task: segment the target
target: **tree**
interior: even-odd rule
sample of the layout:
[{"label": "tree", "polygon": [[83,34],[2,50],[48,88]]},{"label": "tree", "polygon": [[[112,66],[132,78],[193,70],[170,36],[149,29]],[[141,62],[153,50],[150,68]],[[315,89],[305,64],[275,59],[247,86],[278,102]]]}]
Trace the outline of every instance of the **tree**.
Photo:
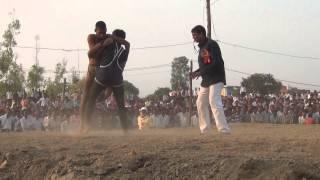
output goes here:
[{"label": "tree", "polygon": [[[14,19],[8,26],[7,31],[6,29],[2,37],[4,38],[3,42],[1,42],[0,55],[0,79],[1,79],[8,74],[7,73],[13,61],[16,57],[14,53],[12,48],[17,44],[15,37],[17,35],[21,32],[19,32],[21,26],[20,23],[20,21],[16,19]],[[2,46],[5,49],[3,50],[2,51]]]},{"label": "tree", "polygon": [[3,40],[0,44],[0,95],[4,95],[7,91],[16,91],[21,90],[22,86],[23,86],[24,78],[23,74],[22,67],[17,65],[15,61],[17,58],[12,48],[17,45],[16,41],[15,36],[19,34],[21,32],[19,32],[21,25],[19,20],[14,18],[13,20],[8,26],[3,35]]},{"label": "tree", "polygon": [[72,84],[76,84],[79,80],[80,82],[80,77],[79,72],[76,71],[74,67],[71,69],[71,80]]},{"label": "tree", "polygon": [[68,89],[70,94],[76,93],[80,93],[84,86],[85,82],[85,77],[83,78],[82,79],[75,82],[75,81],[68,85]]},{"label": "tree", "polygon": [[53,97],[57,96],[61,93],[63,92],[63,85],[64,87],[63,81],[64,75],[65,75],[67,71],[66,70],[67,61],[64,58],[60,64],[60,62],[56,64],[55,71],[55,76],[53,82],[50,77],[49,80],[48,78],[46,85],[46,91],[48,92],[49,96]]},{"label": "tree", "polygon": [[27,87],[31,90],[35,90],[41,87],[42,84],[44,79],[43,75],[44,73],[44,68],[36,65],[32,65],[31,69],[28,73],[27,83]]},{"label": "tree", "polygon": [[165,95],[169,95],[169,94],[171,91],[171,89],[167,87],[163,87],[165,88],[159,88],[156,90],[155,91],[153,94],[156,99],[158,100],[162,100],[163,96]]},{"label": "tree", "polygon": [[14,62],[12,62],[11,66],[9,68],[9,72],[7,77],[7,81],[10,82],[9,87],[8,85],[8,90],[12,92],[17,92],[22,90],[24,85],[25,77],[25,71],[24,73],[21,63],[20,66],[18,65]]},{"label": "tree", "polygon": [[46,81],[45,86],[45,91],[46,91],[48,96],[51,98],[53,98],[57,96],[58,94],[57,89],[54,82],[50,79],[52,78],[48,78]]},{"label": "tree", "polygon": [[124,86],[124,92],[127,97],[137,97],[139,94],[139,89],[134,86],[133,84],[128,81],[124,80],[123,82]]},{"label": "tree", "polygon": [[56,84],[57,82],[57,84],[61,82],[66,72],[66,68],[67,62],[64,58],[60,64],[60,62],[56,64],[55,70],[54,74],[55,72],[55,78],[54,80]]},{"label": "tree", "polygon": [[269,74],[253,74],[247,78],[243,78],[241,85],[246,88],[247,92],[252,93],[258,93],[264,95],[272,93],[279,93],[282,86],[282,83],[274,79],[273,75]]},{"label": "tree", "polygon": [[184,56],[182,57],[174,58],[174,59],[172,63],[171,78],[170,83],[171,81],[171,86],[172,90],[183,90],[188,88],[188,84],[189,76],[188,77],[189,71],[190,69],[188,64],[189,60],[185,57]]}]

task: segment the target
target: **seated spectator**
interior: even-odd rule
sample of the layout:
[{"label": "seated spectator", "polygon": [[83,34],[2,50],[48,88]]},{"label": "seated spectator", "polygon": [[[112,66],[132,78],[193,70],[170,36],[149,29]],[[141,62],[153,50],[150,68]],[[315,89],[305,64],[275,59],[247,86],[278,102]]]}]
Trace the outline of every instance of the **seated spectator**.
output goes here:
[{"label": "seated spectator", "polygon": [[305,113],[302,111],[300,111],[298,120],[299,124],[304,124],[305,122]]},{"label": "seated spectator", "polygon": [[319,124],[320,122],[320,105],[318,104],[319,105],[315,105],[314,108],[312,117],[315,121],[316,124]]},{"label": "seated spectator", "polygon": [[160,128],[164,128],[168,127],[170,119],[169,115],[168,114],[166,109],[162,109],[160,116],[159,122]]},{"label": "seated spectator", "polygon": [[281,124],[285,124],[285,118],[284,113],[282,108],[279,108],[278,112],[277,110],[277,119],[276,117],[277,121],[276,123]]},{"label": "seated spectator", "polygon": [[182,127],[187,127],[187,116],[186,109],[184,108],[182,109],[181,110],[181,111],[177,113],[177,118],[179,122],[181,128]]},{"label": "seated spectator", "polygon": [[269,123],[270,121],[271,112],[268,111],[268,106],[265,106],[263,109],[262,113],[261,113],[263,120],[264,123]]},{"label": "seated spectator", "polygon": [[270,116],[269,117],[270,123],[277,123],[277,110],[276,110],[274,105],[271,104],[269,108],[270,108],[269,114]]},{"label": "seated spectator", "polygon": [[192,116],[191,119],[191,126],[194,127],[198,127],[199,126],[199,122],[197,113],[198,112],[194,111]]},{"label": "seated spectator", "polygon": [[23,116],[20,120],[21,126],[23,131],[36,130],[41,130],[42,128],[42,122],[37,116],[36,118],[36,113],[33,113],[33,114],[28,111],[25,111]]},{"label": "seated spectator", "polygon": [[293,124],[293,117],[294,119],[293,115],[294,116],[292,111],[291,111],[287,108],[285,108],[284,111],[283,116],[284,114],[284,122],[287,124]]},{"label": "seated spectator", "polygon": [[53,131],[57,130],[57,126],[58,126],[56,121],[57,119],[56,113],[52,111],[49,115],[45,116],[43,122],[43,126],[45,131]]},{"label": "seated spectator", "polygon": [[258,122],[257,117],[258,119],[256,112],[257,114],[256,108],[252,107],[254,108],[251,109],[250,118],[251,123]]},{"label": "seated spectator", "polygon": [[137,120],[138,122],[139,131],[140,130],[147,129],[151,127],[152,127],[152,121],[150,117],[149,115],[148,117],[147,111],[148,110],[144,107],[140,109],[140,115],[139,115]]},{"label": "seated spectator", "polygon": [[263,117],[264,119],[263,114],[263,108],[260,106],[257,107],[256,118],[256,122],[263,123],[261,122],[265,122],[264,121]]},{"label": "seated spectator", "polygon": [[151,116],[150,116],[153,121],[152,123],[154,128],[160,128],[161,124],[160,126],[161,120],[161,115],[158,109],[155,109]]},{"label": "seated spectator", "polygon": [[73,113],[70,117],[69,122],[69,129],[71,130],[75,130],[79,128],[80,123],[80,119],[79,112],[76,110],[75,109]]},{"label": "seated spectator", "polygon": [[32,124],[33,118],[31,114],[30,114],[28,110],[25,110],[23,113],[23,115],[21,119],[20,118],[20,122],[22,130],[23,131],[31,130],[32,128]]},{"label": "seated spectator", "polygon": [[305,120],[304,124],[309,125],[315,124],[315,122],[313,118],[312,119],[312,114],[308,114],[306,119]]},{"label": "seated spectator", "polygon": [[240,121],[242,122],[246,122],[250,121],[250,114],[248,113],[248,109],[246,105],[245,105],[243,106],[242,106],[240,114]]},{"label": "seated spectator", "polygon": [[0,119],[2,127],[1,130],[5,132],[8,132],[13,130],[13,126],[16,120],[16,117],[15,117],[13,112],[9,109],[7,109],[7,113],[1,116]]},{"label": "seated spectator", "polygon": [[60,130],[62,133],[66,133],[68,131],[69,121],[67,120],[65,120],[61,122],[60,126]]}]

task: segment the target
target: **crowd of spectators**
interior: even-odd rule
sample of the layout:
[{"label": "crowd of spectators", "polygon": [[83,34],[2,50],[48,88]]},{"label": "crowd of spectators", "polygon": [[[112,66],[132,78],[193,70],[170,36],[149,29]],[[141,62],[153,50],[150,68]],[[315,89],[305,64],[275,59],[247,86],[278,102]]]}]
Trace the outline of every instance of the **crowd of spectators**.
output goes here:
[{"label": "crowd of spectators", "polygon": [[[0,128],[2,132],[17,131],[30,131],[34,130],[45,131],[65,132],[75,130],[79,128],[80,121],[79,110],[81,95],[76,93],[53,97],[48,97],[47,93],[43,91],[34,91],[28,95],[26,92],[20,93],[8,93],[0,99]],[[244,93],[234,96],[231,95],[223,96],[224,109],[228,122],[274,123],[275,124],[316,124],[320,123],[320,93],[315,91],[311,92],[296,93],[298,92],[264,95],[248,93]],[[174,92],[159,98],[151,99],[127,98],[126,105],[128,112],[128,117],[132,128],[144,129],[147,128],[161,128],[198,126],[198,121],[195,103],[197,97],[195,92],[192,98],[192,108],[190,108],[190,96],[185,92]],[[91,126],[98,129],[119,128],[120,124],[115,101],[112,96],[106,99],[102,96],[96,103],[96,110],[94,122],[91,122]],[[214,118],[211,114],[211,122],[214,123]]]}]

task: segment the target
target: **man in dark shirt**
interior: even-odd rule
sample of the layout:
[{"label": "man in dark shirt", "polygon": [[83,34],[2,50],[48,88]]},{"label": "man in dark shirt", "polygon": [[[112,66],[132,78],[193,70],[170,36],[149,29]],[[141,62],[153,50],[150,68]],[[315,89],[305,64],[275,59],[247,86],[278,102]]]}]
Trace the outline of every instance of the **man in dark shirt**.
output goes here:
[{"label": "man in dark shirt", "polygon": [[209,103],[215,120],[216,126],[219,132],[224,133],[230,133],[230,129],[227,123],[225,115],[221,98],[221,92],[226,82],[224,63],[219,46],[216,42],[206,36],[206,31],[204,27],[200,25],[198,25],[191,30],[194,41],[198,43],[199,49],[198,61],[199,65],[199,69],[195,71],[190,74],[193,79],[198,78],[200,75],[202,78],[201,87],[198,96],[197,102],[197,106],[199,117],[199,122],[201,133],[206,133],[210,125],[210,120],[208,108]]},{"label": "man in dark shirt", "polygon": [[[108,44],[100,55],[95,59],[100,63],[96,70],[95,78],[91,88],[90,89],[88,97],[88,102],[85,109],[85,118],[88,123],[91,118],[95,105],[96,99],[102,91],[108,88],[111,89],[115,97],[118,107],[119,115],[122,127],[125,131],[128,127],[127,117],[126,110],[124,100],[123,77],[122,76],[123,69],[128,57],[130,46],[129,42],[125,41],[125,32],[122,30],[116,30],[113,36],[109,38],[112,43]],[[123,39],[115,41],[112,39],[119,39]],[[124,49],[121,45],[125,45]]]}]

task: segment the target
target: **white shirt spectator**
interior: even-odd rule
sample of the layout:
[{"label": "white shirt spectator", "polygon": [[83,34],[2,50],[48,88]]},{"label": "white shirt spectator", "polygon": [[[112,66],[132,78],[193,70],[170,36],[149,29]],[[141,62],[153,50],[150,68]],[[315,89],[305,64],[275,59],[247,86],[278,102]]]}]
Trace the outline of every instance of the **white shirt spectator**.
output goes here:
[{"label": "white shirt spectator", "polygon": [[21,126],[23,131],[32,130],[41,130],[42,126],[42,122],[39,118],[38,120],[34,117],[31,115],[26,116],[28,117],[23,116],[20,120]]},{"label": "white shirt spectator", "polygon": [[42,97],[38,100],[37,104],[40,104],[41,107],[45,107],[48,106],[49,100],[48,98]]},{"label": "white shirt spectator", "polygon": [[168,126],[169,122],[169,116],[165,114],[164,115],[162,114],[158,116],[158,120],[156,121],[158,121],[158,125],[156,125],[160,128],[166,128]]},{"label": "white shirt spectator", "polygon": [[12,126],[16,119],[14,116],[7,117],[7,114],[3,115],[0,117],[0,119],[2,127],[3,130],[6,130],[11,131],[12,130]]},{"label": "white shirt spectator", "polygon": [[7,99],[13,99],[13,95],[12,92],[8,91],[7,93],[6,91],[6,95]]},{"label": "white shirt spectator", "polygon": [[180,122],[180,126],[183,127],[187,127],[187,117],[186,116],[187,114],[182,112],[178,112],[180,113],[177,113],[177,116]]},{"label": "white shirt spectator", "polygon": [[32,126],[32,121],[31,116],[26,116],[28,117],[23,116],[20,120],[22,130],[25,131],[30,130]]},{"label": "white shirt spectator", "polygon": [[199,125],[197,114],[194,114],[191,118],[191,122],[193,127],[198,127]]},{"label": "white shirt spectator", "polygon": [[299,122],[299,124],[304,124],[305,119],[304,116],[299,116],[298,120]]}]

